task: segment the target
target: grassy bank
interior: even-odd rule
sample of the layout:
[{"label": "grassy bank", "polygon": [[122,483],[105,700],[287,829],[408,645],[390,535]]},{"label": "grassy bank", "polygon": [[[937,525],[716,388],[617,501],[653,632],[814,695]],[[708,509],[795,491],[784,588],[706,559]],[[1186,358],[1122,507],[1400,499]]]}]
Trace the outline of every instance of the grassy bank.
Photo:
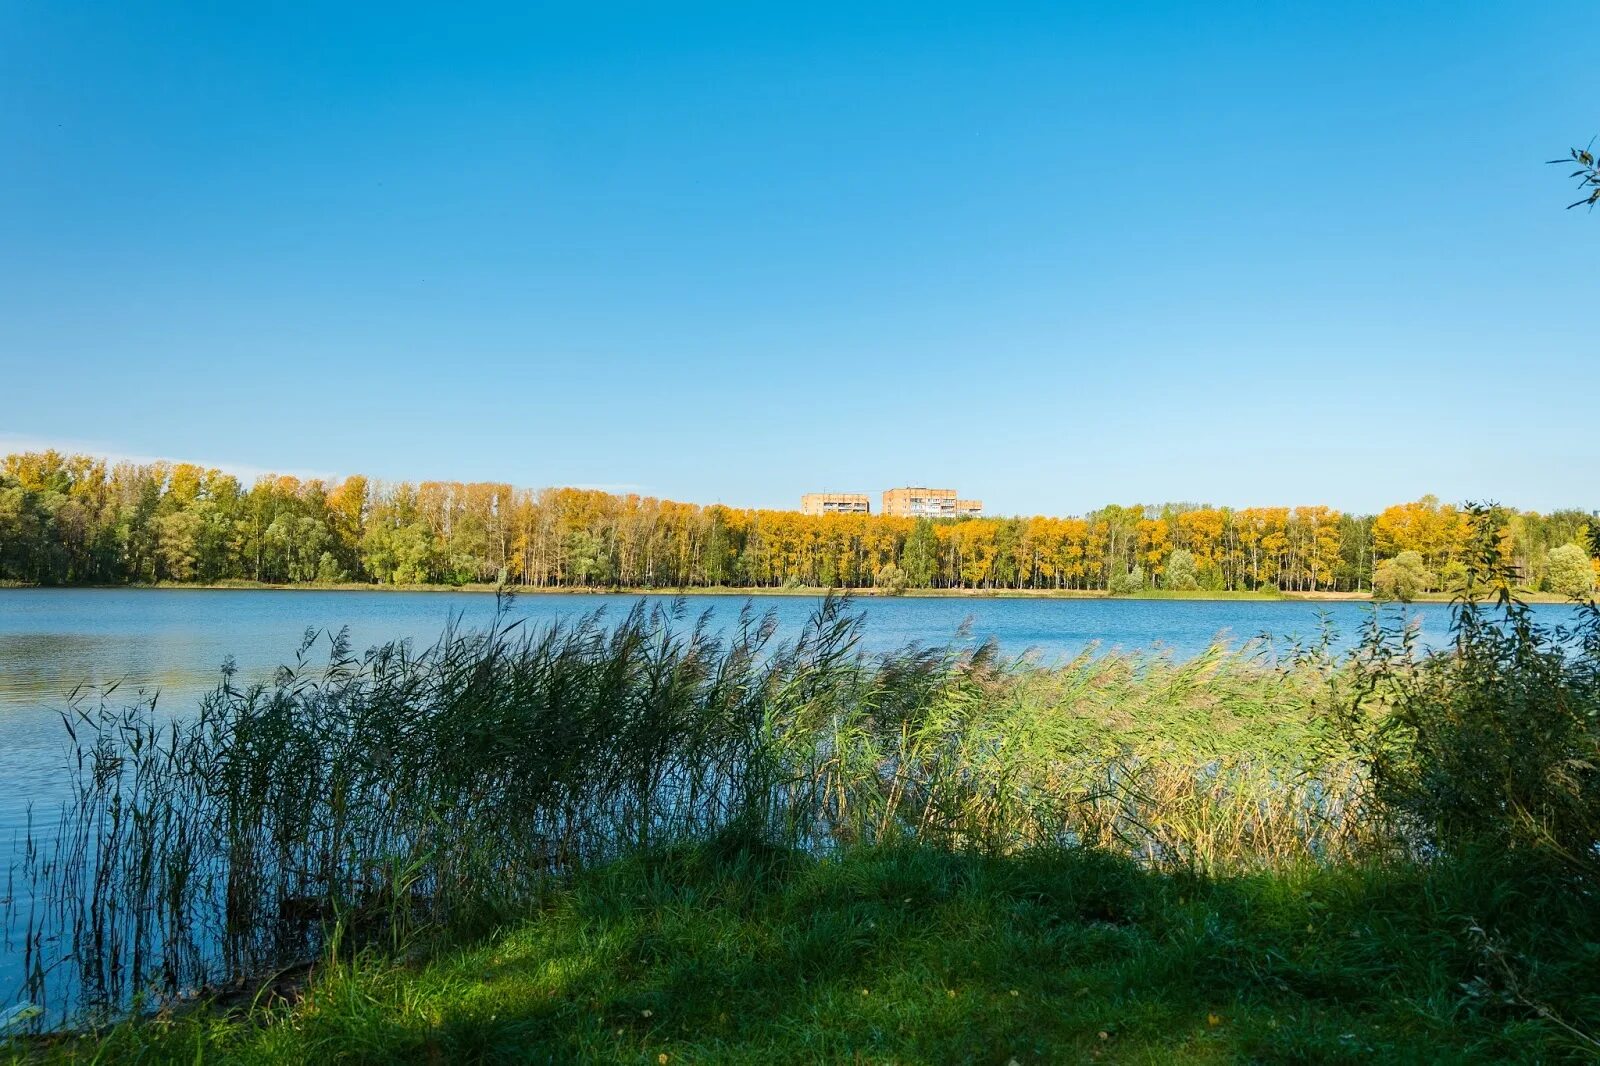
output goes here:
[{"label": "grassy bank", "polygon": [[1581,1033],[1600,1026],[1600,911],[1564,885],[1524,879],[1518,893],[1483,889],[1499,882],[1479,868],[1364,865],[1215,877],[1155,873],[1102,852],[1044,851],[1012,858],[917,850],[859,850],[828,860],[726,841],[618,861],[551,891],[527,916],[480,940],[404,965],[369,956],[328,965],[304,986],[256,1012],[206,1010],[31,1049],[38,1058],[59,1061],[772,1063],[777,1062],[978,1063],[1091,1061],[1518,1062],[1584,1061],[1597,1050]]},{"label": "grassy bank", "polygon": [[[872,587],[844,590],[815,586],[708,586],[687,588],[568,586],[513,586],[515,592],[534,595],[656,597],[687,595],[741,598],[779,596],[818,598],[846,591],[854,598],[913,598],[1079,600],[1129,599],[1143,600],[1369,602],[1374,598],[1367,591],[1179,590],[1148,589],[1119,595],[1102,590],[976,588],[909,589],[892,592]],[[166,582],[113,585],[82,585],[49,587],[213,590],[342,591],[420,593],[499,593],[505,588],[491,583],[445,584],[381,584],[358,582],[319,582],[273,583],[231,580],[212,583]],[[1532,603],[1570,603],[1570,598],[1536,590],[1519,590],[1519,599]],[[1448,592],[1418,593],[1414,602],[1449,603],[1460,597]],[[0,588],[39,588],[36,584],[0,581]]]}]

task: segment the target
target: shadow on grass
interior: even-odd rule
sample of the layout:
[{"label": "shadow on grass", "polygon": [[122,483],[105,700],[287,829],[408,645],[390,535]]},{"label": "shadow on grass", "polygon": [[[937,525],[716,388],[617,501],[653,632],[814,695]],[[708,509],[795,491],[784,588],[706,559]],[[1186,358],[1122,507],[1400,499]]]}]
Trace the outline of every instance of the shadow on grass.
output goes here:
[{"label": "shadow on grass", "polygon": [[1211,878],[1148,872],[1121,858],[1085,850],[998,858],[926,850],[860,851],[830,861],[726,841],[629,859],[592,872],[551,895],[544,909],[476,943],[409,968],[358,965],[325,973],[298,1006],[239,1021],[198,1016],[161,1026],[125,1027],[97,1049],[172,1060],[303,1061],[320,1058],[378,1062],[733,1062],[1386,1061],[1589,1061],[1595,1050],[1582,1035],[1600,1030],[1600,910],[1582,887],[1528,871],[1468,864],[1295,870]]}]

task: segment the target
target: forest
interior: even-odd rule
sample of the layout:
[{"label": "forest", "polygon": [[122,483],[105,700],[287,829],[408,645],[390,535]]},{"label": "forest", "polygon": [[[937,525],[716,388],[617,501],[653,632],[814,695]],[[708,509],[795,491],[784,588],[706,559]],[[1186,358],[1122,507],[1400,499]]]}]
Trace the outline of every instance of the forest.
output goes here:
[{"label": "forest", "polygon": [[[535,588],[616,588],[807,587],[994,590],[1359,592],[1378,588],[1407,594],[1451,589],[1463,574],[1472,531],[1464,507],[1428,497],[1359,516],[1316,505],[1232,508],[1183,503],[1105,506],[1078,517],[983,517],[943,520],[837,515],[711,506],[572,488],[521,489],[498,483],[382,483],[356,474],[335,482],[266,475],[247,487],[231,474],[182,462],[132,463],[46,451],[8,455],[0,469],[0,581],[42,585],[252,582],[391,585],[504,583]],[[1536,513],[1496,507],[1502,555],[1528,589],[1580,595],[1595,585],[1594,513],[1576,509]]]}]

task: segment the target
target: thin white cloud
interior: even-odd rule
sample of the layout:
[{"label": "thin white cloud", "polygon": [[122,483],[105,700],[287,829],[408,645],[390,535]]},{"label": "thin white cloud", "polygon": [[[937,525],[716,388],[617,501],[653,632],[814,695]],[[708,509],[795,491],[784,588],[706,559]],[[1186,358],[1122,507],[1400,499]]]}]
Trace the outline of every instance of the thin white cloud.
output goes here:
[{"label": "thin white cloud", "polygon": [[[41,438],[0,432],[0,456],[14,453],[53,450],[65,454],[80,454],[103,458],[112,463],[123,461],[145,464],[161,461],[174,462],[188,462],[208,469],[215,468],[231,474],[247,485],[266,475],[288,475],[304,480],[338,481],[343,475],[323,470],[287,468],[271,468],[232,461],[169,455],[155,456],[140,454],[103,442],[57,438]],[[551,485],[547,487],[566,487],[624,495],[628,494],[651,495],[646,486],[634,483],[580,483]]]},{"label": "thin white cloud", "polygon": [[152,456],[135,453],[104,442],[50,438],[38,438],[0,432],[0,455],[16,453],[52,450],[66,454],[80,454],[103,458],[110,462],[125,461],[144,464],[160,461],[186,462],[209,469],[216,468],[236,477],[243,483],[248,484],[265,475],[288,475],[304,480],[338,481],[339,475],[323,470],[268,468],[246,463],[186,456]]}]

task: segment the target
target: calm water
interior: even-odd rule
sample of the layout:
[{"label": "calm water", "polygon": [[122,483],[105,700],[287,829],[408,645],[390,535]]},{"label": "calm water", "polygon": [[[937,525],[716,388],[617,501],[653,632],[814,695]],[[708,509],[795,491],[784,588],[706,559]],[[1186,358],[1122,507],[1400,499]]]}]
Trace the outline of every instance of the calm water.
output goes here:
[{"label": "calm water", "polygon": [[[58,713],[74,685],[121,682],[130,702],[137,691],[159,692],[162,705],[180,713],[216,682],[220,665],[231,655],[245,679],[266,679],[276,665],[290,660],[305,629],[349,627],[358,650],[396,637],[431,643],[452,614],[469,626],[489,623],[496,603],[486,594],[232,590],[23,590],[0,590],[0,854],[4,851],[29,802],[42,810],[56,799],[64,740]],[[1046,661],[1075,655],[1087,647],[1164,648],[1179,656],[1195,654],[1220,635],[1242,641],[1261,635],[1314,638],[1324,616],[1348,641],[1371,611],[1364,603],[1210,601],[905,598],[860,600],[857,607],[867,615],[865,641],[871,650],[890,650],[911,642],[940,643],[957,638],[965,622],[973,640],[994,637],[1007,653],[1035,652]],[[612,618],[628,610],[635,598],[556,595],[517,596],[512,612],[533,624],[577,618],[601,608]],[[818,603],[810,597],[756,597],[756,609],[775,613],[782,633],[794,633]],[[735,597],[689,597],[684,602],[690,618],[711,609],[714,624],[731,625],[745,601]],[[1442,604],[1411,607],[1428,638],[1441,636],[1448,617]]]}]

